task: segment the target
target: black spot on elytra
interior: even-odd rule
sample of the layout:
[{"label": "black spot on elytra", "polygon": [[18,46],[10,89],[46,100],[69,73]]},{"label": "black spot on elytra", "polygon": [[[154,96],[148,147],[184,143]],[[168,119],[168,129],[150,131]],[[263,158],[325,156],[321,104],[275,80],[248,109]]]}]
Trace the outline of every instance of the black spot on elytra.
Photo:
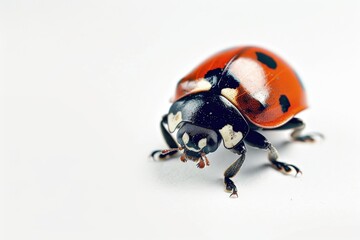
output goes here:
[{"label": "black spot on elytra", "polygon": [[228,88],[236,89],[239,85],[239,82],[231,75],[227,73],[225,74],[223,73],[223,69],[219,68],[214,69],[210,70],[205,74],[204,78],[212,85],[212,89],[211,90],[213,93],[220,94],[221,90],[221,89]]},{"label": "black spot on elytra", "polygon": [[244,96],[242,99],[242,100],[244,104],[248,104],[250,100],[248,97]]},{"label": "black spot on elytra", "polygon": [[277,65],[276,61],[271,57],[265,54],[260,52],[256,52],[257,58],[257,60],[264,64],[270,68],[272,69],[276,69]]},{"label": "black spot on elytra", "polygon": [[281,95],[279,99],[279,102],[282,108],[282,112],[284,113],[288,111],[289,107],[291,106],[289,101],[286,95]]},{"label": "black spot on elytra", "polygon": [[265,110],[267,106],[260,103],[259,108],[258,106],[258,111],[261,112]]},{"label": "black spot on elytra", "polygon": [[218,84],[218,82],[220,79],[222,75],[223,70],[221,68],[217,68],[215,69],[210,70],[204,75],[206,76],[204,76],[206,80],[210,82],[212,86],[214,86]]},{"label": "black spot on elytra", "polygon": [[254,111],[250,108],[246,108],[245,111],[247,113],[252,113]]},{"label": "black spot on elytra", "polygon": [[211,91],[216,94],[220,94],[221,90],[219,89],[218,85],[223,73],[223,69],[219,68],[215,68],[217,69],[212,69],[207,72],[204,77],[211,85],[211,87],[210,91]]},{"label": "black spot on elytra", "polygon": [[228,71],[222,78],[219,84],[219,88],[221,89],[226,88],[230,88],[234,89],[238,88],[240,84],[239,81],[234,78]]}]

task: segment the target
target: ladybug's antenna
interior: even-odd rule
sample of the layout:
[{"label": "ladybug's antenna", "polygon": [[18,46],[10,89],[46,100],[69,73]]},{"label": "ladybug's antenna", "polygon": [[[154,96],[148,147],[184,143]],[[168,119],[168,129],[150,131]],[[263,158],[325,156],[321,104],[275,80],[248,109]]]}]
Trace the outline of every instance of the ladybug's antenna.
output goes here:
[{"label": "ladybug's antenna", "polygon": [[[154,160],[159,160],[168,158],[174,155],[185,148],[181,146],[177,148],[173,148],[164,150],[156,150],[151,153],[150,157]],[[158,155],[157,159],[156,157],[155,159],[155,155]]]},{"label": "ladybug's antenna", "polygon": [[179,148],[174,148],[163,150],[162,149],[161,154],[166,154],[170,152],[176,151],[180,151],[183,150],[183,147],[180,146]]}]

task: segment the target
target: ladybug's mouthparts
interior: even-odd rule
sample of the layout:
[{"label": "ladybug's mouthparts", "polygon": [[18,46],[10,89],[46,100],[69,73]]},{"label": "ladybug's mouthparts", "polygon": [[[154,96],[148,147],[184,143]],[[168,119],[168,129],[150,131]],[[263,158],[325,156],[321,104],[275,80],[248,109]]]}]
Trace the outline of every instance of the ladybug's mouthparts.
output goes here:
[{"label": "ladybug's mouthparts", "polygon": [[190,154],[186,154],[187,151],[186,151],[184,147],[180,147],[178,148],[174,148],[163,150],[161,152],[162,154],[166,154],[170,152],[176,151],[180,151],[185,150],[181,156],[180,155],[180,160],[183,162],[187,162],[187,160],[190,160],[197,163],[197,167],[201,169],[205,167],[210,165],[210,163],[205,153],[201,152],[200,153],[199,152],[200,156],[191,156]]},{"label": "ladybug's mouthparts", "polygon": [[198,157],[194,157],[190,156],[185,153],[184,153],[180,156],[180,160],[183,162],[187,162],[185,161],[190,160],[196,162],[197,162],[197,167],[201,169],[205,167],[210,165],[210,163],[205,153],[202,153],[200,158]]}]

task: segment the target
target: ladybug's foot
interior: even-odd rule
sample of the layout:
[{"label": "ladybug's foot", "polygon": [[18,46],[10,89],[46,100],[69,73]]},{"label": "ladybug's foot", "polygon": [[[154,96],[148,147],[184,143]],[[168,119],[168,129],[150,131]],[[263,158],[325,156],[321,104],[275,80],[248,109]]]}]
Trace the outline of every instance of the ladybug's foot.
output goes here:
[{"label": "ladybug's foot", "polygon": [[295,123],[298,125],[291,134],[291,136],[292,140],[302,142],[314,142],[318,140],[322,140],[324,139],[324,135],[320,133],[314,132],[316,133],[304,134],[306,135],[302,134],[302,133],[305,127],[305,123],[298,119],[292,119],[294,125]]},{"label": "ladybug's foot", "polygon": [[226,191],[230,192],[230,191],[232,192],[229,197],[237,198],[238,196],[237,192],[237,188],[234,183],[230,178],[226,177],[224,178],[224,182],[226,186]]},{"label": "ladybug's foot", "polygon": [[294,170],[296,171],[296,175],[295,175],[296,177],[299,173],[302,174],[302,172],[299,168],[294,165],[285,163],[284,162],[280,162],[275,160],[271,160],[272,165],[278,170],[287,174],[291,173],[293,169]]},{"label": "ladybug's foot", "polygon": [[282,162],[276,160],[279,158],[278,153],[276,149],[273,145],[269,144],[268,147],[269,152],[268,154],[269,160],[275,168],[276,169],[284,173],[288,174],[292,172],[292,170],[295,170],[296,172],[296,176],[300,173],[302,174],[301,170],[297,167],[295,165],[289,164]]},{"label": "ladybug's foot", "polygon": [[304,142],[308,142],[310,143],[315,142],[319,140],[323,140],[325,138],[323,134],[319,133],[310,133],[312,134],[305,135],[293,136],[292,134],[292,139],[293,141]]}]

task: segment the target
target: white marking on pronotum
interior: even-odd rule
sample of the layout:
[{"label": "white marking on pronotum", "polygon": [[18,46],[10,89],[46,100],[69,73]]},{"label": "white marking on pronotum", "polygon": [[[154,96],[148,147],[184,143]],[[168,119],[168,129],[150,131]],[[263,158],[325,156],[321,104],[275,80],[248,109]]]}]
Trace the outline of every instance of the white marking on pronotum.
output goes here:
[{"label": "white marking on pronotum", "polygon": [[181,83],[181,87],[184,91],[189,92],[194,91],[192,90],[199,91],[206,91],[210,89],[211,87],[211,83],[203,78],[200,79],[187,81]]},{"label": "white marking on pronotum", "polygon": [[207,144],[207,139],[206,138],[202,138],[198,143],[198,146],[200,149],[204,148]]},{"label": "white marking on pronotum", "polygon": [[183,143],[186,145],[189,141],[189,135],[185,132],[182,137]]},{"label": "white marking on pronotum", "polygon": [[237,89],[227,88],[223,88],[221,91],[221,95],[225,96],[226,98],[230,100],[232,99],[236,99],[237,93],[238,95],[238,91]]},{"label": "white marking on pronotum", "polygon": [[170,132],[174,132],[177,126],[182,120],[182,115],[181,111],[178,111],[175,115],[172,113],[168,114],[168,125]]},{"label": "white marking on pronotum", "polygon": [[223,139],[225,147],[227,148],[231,148],[235,146],[236,144],[240,142],[243,137],[243,136],[242,132],[236,132],[233,130],[233,126],[229,124],[227,124],[221,129],[219,131]]},{"label": "white marking on pronotum", "polygon": [[269,96],[269,90],[266,84],[266,76],[265,72],[260,64],[256,61],[250,58],[240,57],[231,63],[228,71],[231,75],[237,79],[244,88],[251,94],[253,98],[264,104]]}]

